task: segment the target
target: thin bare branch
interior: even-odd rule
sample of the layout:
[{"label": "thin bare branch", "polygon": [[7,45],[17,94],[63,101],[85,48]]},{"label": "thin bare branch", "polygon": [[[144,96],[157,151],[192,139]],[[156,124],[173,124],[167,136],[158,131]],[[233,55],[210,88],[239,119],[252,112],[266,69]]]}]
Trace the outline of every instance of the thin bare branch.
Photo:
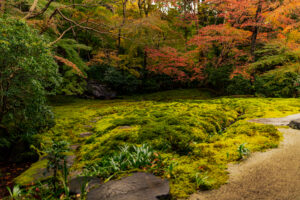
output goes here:
[{"label": "thin bare branch", "polygon": [[29,10],[29,11],[25,17],[22,19],[26,19],[25,20],[29,18],[32,14],[36,7],[38,2],[38,0],[34,0],[33,4],[32,5]]},{"label": "thin bare branch", "polygon": [[50,4],[55,0],[49,0],[48,2],[43,9],[39,12],[35,14],[32,14],[32,12],[29,13],[28,17],[24,18],[26,19],[29,19],[34,18],[43,14],[45,13],[43,12],[47,12],[45,11],[49,8]]}]

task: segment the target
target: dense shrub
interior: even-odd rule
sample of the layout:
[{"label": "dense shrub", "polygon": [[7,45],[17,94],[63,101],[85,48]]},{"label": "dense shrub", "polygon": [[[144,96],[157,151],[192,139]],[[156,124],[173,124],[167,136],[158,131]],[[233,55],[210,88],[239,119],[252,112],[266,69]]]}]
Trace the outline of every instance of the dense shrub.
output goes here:
[{"label": "dense shrub", "polygon": [[174,89],[182,87],[186,87],[186,83],[174,82],[170,76],[164,75],[154,74],[145,70],[140,70],[140,77],[137,77],[125,70],[121,70],[111,66],[107,65],[101,65],[97,66],[91,66],[88,71],[88,75],[89,79],[95,80],[100,83],[104,84],[108,86],[120,94],[125,94],[142,93]]},{"label": "dense shrub", "polygon": [[277,55],[267,55],[262,57],[256,62],[250,65],[250,68],[253,72],[258,73],[263,73],[267,71],[275,69],[276,67],[285,65],[287,63],[297,62],[299,59],[299,57],[296,52],[286,52],[282,51],[284,52],[277,52]]},{"label": "dense shrub", "polygon": [[12,141],[16,142],[25,136],[27,137],[38,132],[42,129],[53,125],[53,115],[46,103],[46,95],[51,94],[59,82],[59,77],[56,64],[53,59],[49,48],[45,39],[30,28],[24,22],[10,19],[0,19],[0,107],[0,125],[2,134],[0,148],[8,148]]},{"label": "dense shrub", "polygon": [[257,77],[256,78],[254,83],[256,95],[268,97],[292,97],[296,96],[297,93],[296,82],[299,76],[297,73],[293,72],[278,73],[274,72],[276,73],[270,73]]},{"label": "dense shrub", "polygon": [[239,75],[234,77],[230,80],[230,84],[227,87],[227,93],[231,95],[240,95],[253,94],[253,87],[250,80],[245,79],[243,76]]},{"label": "dense shrub", "polygon": [[216,68],[213,66],[207,66],[205,69],[205,78],[206,76],[205,83],[206,87],[208,87],[220,92],[225,92],[226,87],[230,84],[230,75],[232,72],[232,66],[224,66],[217,68]]},{"label": "dense shrub", "polygon": [[137,91],[139,86],[141,85],[141,80],[138,79],[138,78],[126,71],[117,70],[116,68],[110,68],[105,72],[104,83],[105,83],[111,87],[112,89],[117,90],[124,94],[132,93]]},{"label": "dense shrub", "polygon": [[140,79],[139,79],[135,76],[129,73],[128,71],[120,70],[116,68],[105,65],[101,65],[103,66],[92,66],[88,72],[89,76],[89,78],[97,81],[108,86],[115,91],[116,91],[120,94],[131,94],[137,92],[142,83]]}]

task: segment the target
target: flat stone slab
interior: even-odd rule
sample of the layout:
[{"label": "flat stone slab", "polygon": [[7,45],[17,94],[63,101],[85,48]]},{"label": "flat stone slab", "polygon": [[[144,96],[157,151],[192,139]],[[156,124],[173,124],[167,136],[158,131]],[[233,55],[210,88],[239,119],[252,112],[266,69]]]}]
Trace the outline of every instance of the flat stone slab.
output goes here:
[{"label": "flat stone slab", "polygon": [[133,174],[132,176],[127,177],[117,180],[110,181],[100,186],[99,188],[93,189],[87,194],[87,200],[149,200],[168,199],[170,190],[169,184],[168,180],[164,180],[151,174],[147,173],[138,172]]},{"label": "flat stone slab", "polygon": [[293,120],[300,119],[300,114],[293,114],[295,115],[290,115],[286,117],[278,118],[262,118],[249,120],[249,122],[252,122],[264,124],[268,124],[278,126],[285,126],[289,125],[289,123]]},{"label": "flat stone slab", "polygon": [[300,130],[298,129],[300,129],[300,119],[295,119],[297,120],[293,120],[287,125],[291,128]]},{"label": "flat stone slab", "polygon": [[83,125],[84,128],[89,128],[90,129],[94,127],[90,125],[89,125]]},{"label": "flat stone slab", "polygon": [[118,129],[132,129],[132,127],[130,126],[119,126]]},{"label": "flat stone slab", "polygon": [[94,134],[90,132],[83,132],[85,133],[81,133],[80,132],[79,137],[85,138],[83,137],[88,137]]}]

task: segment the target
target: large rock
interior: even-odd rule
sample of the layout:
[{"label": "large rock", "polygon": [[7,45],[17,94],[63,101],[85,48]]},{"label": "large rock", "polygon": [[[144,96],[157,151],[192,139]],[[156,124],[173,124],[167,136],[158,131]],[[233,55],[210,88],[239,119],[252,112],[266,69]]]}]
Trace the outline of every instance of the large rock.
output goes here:
[{"label": "large rock", "polygon": [[87,200],[152,200],[165,199],[169,199],[169,182],[153,175],[148,173],[135,173],[131,176],[127,177],[117,180],[110,181],[104,184],[98,188],[91,190],[87,195]]},{"label": "large rock", "polygon": [[290,127],[294,129],[300,129],[300,119],[295,119],[297,120],[293,120],[287,125]]},{"label": "large rock", "polygon": [[116,92],[113,91],[106,87],[106,86],[93,81],[90,81],[87,86],[87,88],[88,94],[89,94],[98,99],[112,99],[116,97]]},{"label": "large rock", "polygon": [[86,186],[84,185],[88,183],[86,190],[90,190],[94,188],[99,187],[101,183],[101,180],[99,178],[89,177],[81,176],[83,177],[78,177],[72,178],[69,182],[69,186],[70,194],[81,194],[81,188]]}]

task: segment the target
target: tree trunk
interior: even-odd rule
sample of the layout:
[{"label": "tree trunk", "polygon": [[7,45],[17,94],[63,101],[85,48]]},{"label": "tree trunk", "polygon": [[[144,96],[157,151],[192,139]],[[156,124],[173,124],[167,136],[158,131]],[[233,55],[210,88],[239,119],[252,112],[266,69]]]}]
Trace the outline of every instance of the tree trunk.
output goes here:
[{"label": "tree trunk", "polygon": [[5,0],[0,0],[0,13],[4,13],[5,7]]},{"label": "tree trunk", "polygon": [[118,52],[120,55],[121,45],[121,40],[122,32],[122,28],[125,24],[126,20],[126,5],[128,0],[123,0],[122,3],[123,7],[123,11],[122,12],[123,16],[122,23],[119,29],[118,38]]},{"label": "tree trunk", "polygon": [[142,7],[143,3],[142,0],[138,0],[138,6],[141,19],[143,15],[143,5]]},{"label": "tree trunk", "polygon": [[148,68],[147,67],[147,51],[145,49],[144,54],[144,69]]},{"label": "tree trunk", "polygon": [[147,0],[145,0],[144,3],[144,8],[145,16],[148,17],[151,5],[151,1]]},{"label": "tree trunk", "polygon": [[[251,41],[251,56],[253,61],[255,61],[255,53],[257,37],[259,32],[259,26],[256,24],[255,25],[252,32]],[[259,15],[261,14],[262,10],[262,0],[261,0],[258,2],[258,6],[256,12],[255,19],[255,23],[257,23],[259,22],[259,17],[260,19]]]}]

